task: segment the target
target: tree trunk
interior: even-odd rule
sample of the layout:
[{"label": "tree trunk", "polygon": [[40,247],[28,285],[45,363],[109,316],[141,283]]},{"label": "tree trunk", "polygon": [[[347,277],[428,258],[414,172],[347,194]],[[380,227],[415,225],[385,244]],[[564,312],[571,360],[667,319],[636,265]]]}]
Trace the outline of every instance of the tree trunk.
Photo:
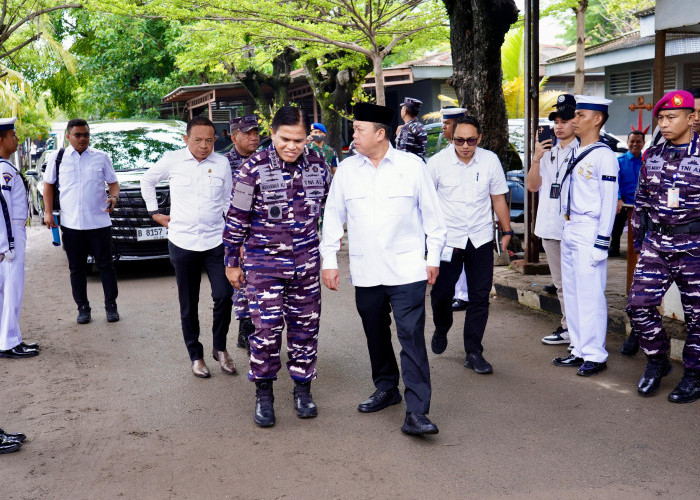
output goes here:
[{"label": "tree trunk", "polygon": [[574,94],[584,94],[585,58],[585,17],[588,4],[588,0],[579,0],[578,6],[574,9],[576,17],[577,34],[575,66]]},{"label": "tree trunk", "polygon": [[385,95],[384,83],[383,76],[383,70],[382,66],[383,60],[378,54],[374,54],[372,60],[374,69],[375,81],[375,90],[376,104],[383,106],[386,106]]},{"label": "tree trunk", "polygon": [[506,108],[502,88],[501,49],[505,35],[518,17],[518,10],[513,0],[444,0],[450,21],[451,29],[450,35],[453,65],[453,75],[448,82],[454,87],[460,103],[469,113],[477,118],[481,124],[483,137],[481,146],[495,152],[506,170],[510,168],[510,157],[507,153],[508,147],[508,129]]}]

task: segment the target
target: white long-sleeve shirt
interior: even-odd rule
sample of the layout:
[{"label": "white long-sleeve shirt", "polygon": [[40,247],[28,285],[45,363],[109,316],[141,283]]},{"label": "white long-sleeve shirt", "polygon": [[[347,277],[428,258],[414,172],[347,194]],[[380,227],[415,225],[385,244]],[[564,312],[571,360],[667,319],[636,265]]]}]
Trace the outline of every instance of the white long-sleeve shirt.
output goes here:
[{"label": "white long-sleeve shirt", "polygon": [[492,152],[478,147],[471,160],[465,165],[456,154],[454,147],[450,147],[441,151],[428,161],[428,170],[434,183],[447,227],[447,243],[448,247],[465,249],[469,240],[477,248],[491,241],[493,237],[493,221],[491,211],[491,195],[506,194],[508,189],[502,166],[497,156]]},{"label": "white long-sleeve shirt", "polygon": [[[320,248],[323,259],[323,269],[337,269],[336,254],[340,247],[340,241],[344,233],[343,224],[347,223],[349,245],[351,281],[353,285],[364,287],[383,285],[392,286],[427,280],[426,266],[439,266],[440,254],[445,243],[446,231],[437,196],[424,163],[415,155],[390,148],[376,168],[365,155],[357,154],[341,162],[333,179],[324,212],[323,237]],[[427,260],[424,256],[427,244]]]},{"label": "white long-sleeve shirt", "polygon": [[[61,225],[76,230],[89,230],[111,226],[110,214],[104,210],[107,208],[107,195],[105,183],[110,184],[117,182],[116,175],[110,158],[105,152],[89,147],[81,155],[71,145],[65,148],[58,174],[58,183],[61,218]],[[44,176],[44,181],[50,184],[56,184],[56,172],[55,163],[58,155],[58,151],[50,156]]]},{"label": "white long-sleeve shirt", "polygon": [[232,185],[232,175],[228,160],[215,152],[199,163],[187,147],[179,150],[166,152],[161,159],[146,172],[141,179],[141,191],[148,211],[157,211],[156,186],[161,180],[168,179],[170,187],[170,219],[167,238],[176,246],[190,251],[205,251],[222,244],[222,234],[224,227],[224,215],[228,207]]}]

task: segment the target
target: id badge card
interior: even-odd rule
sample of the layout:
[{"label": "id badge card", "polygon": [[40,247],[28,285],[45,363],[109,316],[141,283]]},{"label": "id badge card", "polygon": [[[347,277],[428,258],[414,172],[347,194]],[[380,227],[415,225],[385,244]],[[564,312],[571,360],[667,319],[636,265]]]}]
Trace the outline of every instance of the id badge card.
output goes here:
[{"label": "id badge card", "polygon": [[670,208],[679,208],[679,188],[668,188],[667,207]]},{"label": "id badge card", "polygon": [[451,262],[453,254],[453,248],[446,245],[442,250],[440,260],[446,262]]},{"label": "id badge card", "polygon": [[549,195],[550,199],[559,199],[561,194],[561,184],[557,183],[553,183],[550,187],[550,193]]}]

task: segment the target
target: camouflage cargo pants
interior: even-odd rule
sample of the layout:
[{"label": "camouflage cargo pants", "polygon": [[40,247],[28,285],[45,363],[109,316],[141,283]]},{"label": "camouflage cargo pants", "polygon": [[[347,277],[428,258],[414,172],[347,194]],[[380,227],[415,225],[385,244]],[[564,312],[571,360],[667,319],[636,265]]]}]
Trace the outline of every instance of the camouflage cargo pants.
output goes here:
[{"label": "camouflage cargo pants", "polygon": [[234,289],[232,298],[233,302],[233,309],[237,320],[241,320],[243,319],[250,318],[250,314],[248,300],[245,292],[245,288],[240,289]]},{"label": "camouflage cargo pants", "polygon": [[292,380],[304,382],[314,379],[316,374],[317,347],[321,306],[321,295],[319,274],[317,269],[310,273],[297,273],[296,277],[291,279],[276,278],[248,271],[246,278],[246,295],[248,299],[251,318],[256,332],[250,336],[251,349],[249,379],[253,381],[268,379],[276,380],[281,364],[280,355],[283,327],[287,324],[287,367]]},{"label": "camouflage cargo pants", "polygon": [[683,352],[683,363],[686,368],[700,370],[700,256],[695,256],[685,252],[661,252],[645,243],[636,266],[627,307],[627,311],[632,327],[638,334],[640,346],[647,355],[667,354],[670,349],[670,342],[663,327],[661,316],[657,309],[673,280],[679,288],[686,323],[687,337]]}]

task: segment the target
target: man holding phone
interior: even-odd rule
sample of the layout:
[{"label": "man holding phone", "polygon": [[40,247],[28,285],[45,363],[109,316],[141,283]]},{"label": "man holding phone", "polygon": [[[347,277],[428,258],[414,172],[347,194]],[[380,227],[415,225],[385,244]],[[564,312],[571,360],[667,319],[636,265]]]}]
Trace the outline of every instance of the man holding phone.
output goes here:
[{"label": "man holding phone", "polygon": [[555,106],[556,110],[550,113],[549,118],[554,124],[553,128],[546,128],[551,134],[539,133],[535,147],[531,166],[527,178],[527,187],[530,192],[539,192],[539,203],[536,217],[535,234],[541,239],[557,294],[562,313],[561,324],[553,333],[542,338],[542,343],[549,345],[569,344],[570,340],[567,325],[561,274],[561,237],[564,224],[564,215],[560,208],[561,185],[567,165],[573,151],[579,144],[574,134],[573,125],[576,103],[574,95],[564,94],[559,96]]}]

